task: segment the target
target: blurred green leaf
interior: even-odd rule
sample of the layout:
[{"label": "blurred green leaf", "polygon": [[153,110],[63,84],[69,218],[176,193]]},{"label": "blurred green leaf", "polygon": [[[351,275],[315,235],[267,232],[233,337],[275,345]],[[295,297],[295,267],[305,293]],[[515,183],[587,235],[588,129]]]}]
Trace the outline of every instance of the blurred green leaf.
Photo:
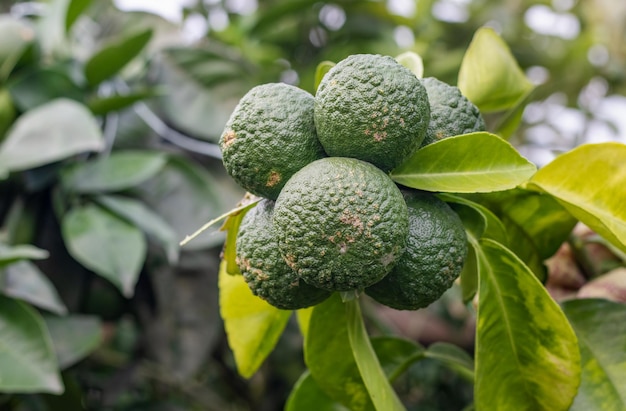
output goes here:
[{"label": "blurred green leaf", "polygon": [[54,350],[58,359],[59,367],[65,369],[73,365],[90,354],[95,349],[101,344],[103,336],[102,333],[102,325],[100,319],[94,316],[73,315],[63,317],[47,316],[43,317],[53,343]]},{"label": "blurred green leaf", "polygon": [[407,51],[395,57],[396,60],[402,65],[407,68],[419,78],[423,78],[424,68],[423,61],[420,55],[416,53],[411,51]]},{"label": "blurred green leaf", "polygon": [[118,73],[122,69],[140,53],[151,39],[153,32],[151,29],[146,29],[111,44],[107,45],[91,56],[85,65],[85,76],[90,85],[95,86]]},{"label": "blurred green leaf", "polygon": [[617,410],[626,409],[626,344],[626,305],[598,299],[579,299],[564,302],[562,307],[577,335],[581,354],[582,378],[578,393],[570,410],[575,411],[600,410]]},{"label": "blurred green leaf", "polygon": [[36,167],[64,159],[73,155],[89,151],[99,151],[103,149],[104,143],[101,131],[94,117],[83,105],[68,99],[57,99],[29,111],[18,118],[5,140],[0,147],[0,163],[10,171],[18,171]]},{"label": "blurred green leaf", "polygon": [[474,381],[474,361],[466,351],[455,345],[444,342],[437,342],[430,345],[424,353],[424,357],[436,360],[441,362],[469,380]]},{"label": "blurred green leaf", "polygon": [[74,164],[62,172],[62,183],[67,190],[82,193],[91,193],[119,191],[131,188],[144,182],[155,175],[163,168],[167,161],[167,156],[163,152],[131,150],[127,151],[115,151],[108,156],[89,161]]},{"label": "blurred green leaf", "polygon": [[3,281],[0,287],[2,294],[25,301],[40,308],[50,311],[56,314],[63,315],[67,313],[67,309],[58,294],[54,286],[45,274],[41,272],[36,265],[28,261],[19,261],[6,267],[3,274]]},{"label": "blurred green leaf", "polygon": [[41,317],[33,308],[26,304],[0,295],[0,365],[0,391],[7,393],[22,393],[45,392],[58,394],[63,392],[64,388],[58,371],[58,367],[49,334]]},{"label": "blurred green leaf", "polygon": [[61,223],[63,239],[70,254],[84,266],[110,281],[128,298],[134,294],[134,288],[146,256],[147,247],[146,240],[142,232],[135,226],[94,204],[88,204],[83,206],[73,208],[64,216]]},{"label": "blurred green leaf", "polygon": [[563,154],[541,169],[537,173],[530,181],[528,188],[541,190],[556,198],[571,214],[623,251],[626,251],[626,194],[626,184],[626,145],[618,143],[600,143],[583,145]]},{"label": "blurred green leaf", "polygon": [[[205,223],[214,219],[222,214],[223,208],[221,199],[227,194],[225,185],[220,186],[215,178],[203,168],[188,159],[183,157],[169,155],[168,161],[158,175],[140,186],[141,197],[149,207],[162,217],[175,230],[177,238],[182,239],[188,234],[195,231]],[[186,250],[196,250],[223,244],[223,236],[215,226],[213,230],[208,230],[184,246]]]},{"label": "blurred green leaf", "polygon": [[164,221],[162,217],[150,210],[145,204],[138,200],[126,197],[111,195],[102,195],[95,198],[95,201],[120,217],[128,221],[138,227],[148,235],[152,236],[162,244],[165,249],[169,264],[173,264],[178,261],[179,253],[178,239],[173,229]]},{"label": "blurred green leaf", "polygon": [[0,143],[4,140],[5,135],[7,131],[11,126],[16,116],[16,112],[10,92],[5,88],[0,88]]},{"label": "blurred green leaf", "polygon": [[462,93],[482,111],[487,112],[504,110],[515,107],[534,87],[524,74],[504,41],[492,28],[484,27],[477,30],[465,54],[459,71],[458,86]]},{"label": "blurred green leaf", "polygon": [[361,312],[359,298],[345,302],[348,336],[355,361],[371,400],[377,410],[401,411],[405,409],[391,385],[384,372],[376,354],[374,351],[367,333]]},{"label": "blurred green leaf", "polygon": [[26,22],[9,15],[0,15],[0,37],[2,40],[0,43],[0,82],[4,82],[9,76],[11,72],[29,47],[34,41],[36,34],[33,28]]},{"label": "blurred green leaf", "polygon": [[335,63],[330,61],[322,61],[317,65],[315,73],[315,77],[314,90],[318,90],[317,89],[323,78],[330,69],[335,66]]},{"label": "blurred green leaf", "polygon": [[0,268],[16,262],[20,260],[31,260],[46,259],[49,255],[48,251],[39,248],[32,245],[24,244],[26,245],[17,245],[9,246],[0,244]]},{"label": "blurred green leaf", "polygon": [[220,309],[230,347],[233,352],[239,374],[247,379],[253,376],[266,358],[273,350],[287,323],[292,312],[287,310],[281,310],[272,306],[265,301],[258,297],[254,296],[241,275],[235,276],[226,273],[225,265],[222,261],[219,276]]},{"label": "blurred green leaf", "polygon": [[476,364],[475,403],[477,409],[525,409],[555,411],[569,409],[580,381],[580,356],[575,335],[563,312],[528,268],[510,251],[501,245],[489,239],[483,239],[477,252],[479,263],[479,294],[476,340]]},{"label": "blurred green leaf", "polygon": [[410,187],[428,191],[465,193],[498,191],[512,188],[523,183],[535,173],[536,167],[516,151],[514,147],[497,136],[484,132],[478,132],[443,139],[418,150],[404,163],[391,172],[391,178],[397,183]]},{"label": "blurred green leaf", "polygon": [[73,25],[80,16],[91,4],[93,0],[71,0],[67,8],[65,23],[65,30],[68,31],[72,28]]},{"label": "blurred green leaf", "polygon": [[479,269],[476,249],[478,243],[474,240],[469,242],[468,251],[463,268],[460,274],[460,282],[463,302],[468,303],[473,299],[478,289],[479,273]]},{"label": "blurred green leaf", "polygon": [[102,115],[121,110],[141,101],[157,96],[158,94],[155,89],[147,89],[143,90],[137,90],[127,94],[119,94],[111,96],[94,98],[88,101],[87,104],[91,111],[96,115]]},{"label": "blurred green leaf", "polygon": [[63,67],[48,67],[46,68],[38,68],[27,72],[13,80],[9,84],[9,89],[17,107],[23,111],[27,111],[43,105],[55,99],[61,98],[65,98],[80,102],[84,101],[84,91],[78,86],[77,86]]},{"label": "blurred green leaf", "polygon": [[223,250],[224,256],[223,256],[226,266],[226,270],[228,274],[241,274],[236,263],[236,240],[241,222],[246,213],[256,205],[260,199],[254,196],[248,197],[247,195],[242,202],[241,206],[239,206],[240,210],[229,215],[221,228],[222,231],[226,231],[227,233],[226,239]]}]

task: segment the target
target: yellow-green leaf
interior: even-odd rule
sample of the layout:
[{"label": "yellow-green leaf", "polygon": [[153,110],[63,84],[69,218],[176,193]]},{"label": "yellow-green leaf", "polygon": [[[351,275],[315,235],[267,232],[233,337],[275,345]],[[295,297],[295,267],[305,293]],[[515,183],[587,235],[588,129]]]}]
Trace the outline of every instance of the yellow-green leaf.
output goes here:
[{"label": "yellow-green leaf", "polygon": [[281,310],[272,306],[263,300],[253,295],[242,276],[233,276],[226,273],[225,263],[223,261],[220,266],[219,278],[220,310],[225,327],[229,345],[233,352],[239,374],[245,378],[250,378],[258,369],[274,348],[285,327],[292,311]]},{"label": "yellow-green leaf", "polygon": [[423,76],[424,68],[423,61],[420,55],[416,53],[411,51],[407,51],[395,57],[396,61],[402,65],[407,68],[417,76],[415,77],[422,78]]},{"label": "yellow-green leaf", "polygon": [[505,110],[516,106],[535,86],[527,79],[507,45],[497,33],[491,28],[483,27],[476,32],[463,58],[458,77],[458,86],[462,93],[482,111],[488,112]]},{"label": "yellow-green leaf", "polygon": [[507,410],[564,411],[569,408],[576,394],[580,379],[580,356],[576,336],[564,314],[530,270],[509,249],[489,239],[482,239],[477,254],[479,262],[479,296],[476,345],[475,405],[478,410]]},{"label": "yellow-green leaf", "polygon": [[590,227],[621,250],[626,252],[626,145],[612,142],[607,143],[582,145],[560,156],[537,172],[530,181],[529,188],[536,188],[548,193],[554,197],[575,217]]}]

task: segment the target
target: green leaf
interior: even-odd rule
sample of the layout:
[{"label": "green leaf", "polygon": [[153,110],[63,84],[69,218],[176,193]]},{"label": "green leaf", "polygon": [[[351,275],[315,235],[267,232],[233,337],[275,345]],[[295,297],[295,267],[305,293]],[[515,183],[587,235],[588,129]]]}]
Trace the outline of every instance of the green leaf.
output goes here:
[{"label": "green leaf", "polygon": [[66,32],[69,32],[71,28],[76,21],[80,16],[91,4],[93,0],[71,0],[70,4],[68,5],[67,10],[65,22],[65,28]]},{"label": "green leaf", "polygon": [[469,241],[468,253],[464,265],[460,274],[461,289],[463,302],[468,303],[473,299],[478,289],[479,273],[479,269],[476,249],[477,245],[477,241]]},{"label": "green leaf", "polygon": [[45,316],[44,320],[50,334],[59,365],[60,369],[65,369],[73,365],[87,356],[101,344],[103,336],[102,331],[102,325],[99,318],[94,316],[74,315],[63,317]]},{"label": "green leaf", "polygon": [[414,153],[410,159],[391,172],[391,177],[395,182],[410,187],[428,191],[465,193],[498,191],[512,188],[527,181],[536,172],[536,167],[516,151],[514,147],[497,136],[486,132],[478,132],[444,139],[420,149]]},{"label": "green leaf", "polygon": [[315,73],[315,79],[314,90],[318,90],[317,89],[323,78],[330,69],[335,66],[335,63],[331,61],[322,61],[317,65]]},{"label": "green leaf", "polygon": [[18,118],[6,139],[0,147],[0,163],[10,171],[18,171],[36,167],[64,159],[77,154],[89,151],[101,151],[104,147],[104,142],[101,131],[94,117],[83,105],[68,99],[57,99],[27,112]]},{"label": "green leaf", "polygon": [[62,173],[62,182],[65,188],[72,191],[82,193],[93,193],[125,190],[141,184],[158,173],[166,163],[167,159],[163,153],[147,151],[115,151],[109,156],[73,165]]},{"label": "green leaf", "polygon": [[476,338],[476,369],[475,402],[477,409],[518,409],[559,411],[568,409],[576,393],[580,380],[580,357],[576,337],[563,312],[528,268],[510,251],[501,245],[489,239],[483,239],[477,252],[479,261],[479,296]]},{"label": "green leaf", "polygon": [[255,206],[261,200],[258,197],[245,195],[246,196],[236,211],[228,215],[221,229],[223,231],[227,232],[226,240],[223,249],[227,274],[241,274],[236,263],[236,240],[241,222],[246,213]]},{"label": "green leaf", "polygon": [[85,75],[90,85],[95,86],[116,74],[138,55],[144,48],[150,40],[152,36],[152,29],[146,29],[106,46],[90,57],[85,66]]},{"label": "green leaf", "polygon": [[0,287],[2,294],[28,302],[38,307],[60,315],[66,314],[67,310],[53,285],[46,275],[39,270],[36,265],[28,261],[20,261],[6,267],[3,274],[3,281]]},{"label": "green leaf", "polygon": [[94,204],[89,204],[73,208],[63,218],[61,223],[63,239],[70,254],[84,266],[110,281],[127,297],[131,297],[134,292],[134,288],[146,256],[147,247],[146,240],[142,232],[135,226]]},{"label": "green leaf", "polygon": [[140,101],[154,97],[158,95],[154,89],[146,89],[144,90],[140,90],[127,94],[121,94],[105,97],[100,97],[89,100],[87,104],[91,111],[96,115],[102,115],[121,110],[130,106]]},{"label": "green leaf", "polygon": [[296,316],[299,328],[304,340],[306,340],[308,333],[309,326],[310,320],[314,307],[314,306],[306,308],[297,310],[296,312]]},{"label": "green leaf", "polygon": [[430,345],[424,353],[424,357],[439,361],[446,365],[456,372],[470,381],[474,381],[474,362],[468,353],[457,346],[449,343],[441,342],[437,342]]},{"label": "green leaf", "polygon": [[574,216],[621,250],[626,252],[626,194],[626,184],[626,145],[612,142],[608,143],[582,145],[560,156],[537,172],[530,181],[528,188],[536,188],[553,196]]},{"label": "green leaf", "polygon": [[[450,203],[457,204],[470,208],[476,213],[480,214],[480,215],[486,224],[484,228],[480,233],[473,231],[473,235],[477,240],[483,237],[488,238],[507,246],[509,242],[506,228],[501,220],[488,208],[478,203],[463,197],[446,193],[439,195],[441,198]],[[460,216],[467,230],[473,222],[467,220],[472,217],[470,215]],[[454,211],[459,211],[468,215],[468,210],[463,211],[453,207]]]},{"label": "green leaf", "polygon": [[67,98],[79,102],[83,100],[84,94],[83,90],[75,84],[67,72],[67,68],[63,67],[50,67],[37,69],[26,73],[11,82],[9,88],[12,97],[17,107],[24,112],[38,107],[58,98]]},{"label": "green leaf", "polygon": [[563,303],[563,309],[577,335],[581,354],[582,372],[582,379],[580,388],[570,411],[605,410],[622,410],[626,408],[626,305],[598,299],[581,299],[568,301]]},{"label": "green leaf", "polygon": [[[213,175],[206,170],[189,159],[181,156],[168,155],[168,161],[158,175],[138,187],[140,197],[148,206],[165,220],[175,230],[177,238],[183,238],[207,222],[214,219],[224,213],[222,202],[229,194],[224,185],[220,185]],[[223,244],[224,237],[215,226],[213,230],[207,230],[184,247],[188,250],[198,250]],[[224,201],[227,205],[232,203]],[[241,195],[238,191],[237,196]]]},{"label": "green leaf", "polygon": [[356,363],[371,400],[377,410],[384,411],[401,411],[406,409],[397,396],[385,374],[373,349],[363,321],[360,306],[360,302],[357,298],[345,303],[348,334],[350,343]]},{"label": "green leaf", "polygon": [[95,201],[120,217],[126,220],[139,228],[148,235],[153,237],[162,244],[166,252],[169,263],[173,264],[178,261],[179,251],[178,241],[176,234],[170,226],[164,221],[162,217],[155,213],[139,200],[120,196],[110,195],[102,195],[95,198]]},{"label": "green leaf", "polygon": [[49,257],[48,251],[39,248],[31,245],[22,245],[8,246],[0,244],[0,268],[21,260],[32,260],[45,259]]},{"label": "green leaf", "polygon": [[526,77],[506,44],[496,32],[490,28],[484,27],[477,30],[463,58],[459,72],[458,86],[462,93],[482,111],[486,112],[499,111],[515,107],[534,87]]},{"label": "green leaf", "polygon": [[415,77],[421,78],[423,77],[424,69],[423,61],[420,55],[416,53],[411,51],[407,51],[395,57],[395,60],[402,65],[407,68],[417,76]]},{"label": "green leaf", "polygon": [[0,16],[0,38],[3,40],[0,43],[0,82],[4,83],[20,60],[24,55],[26,51],[32,44],[36,36],[35,32],[31,25],[22,20],[8,14],[4,14]]},{"label": "green leaf", "polygon": [[0,365],[0,391],[8,393],[26,393],[43,392],[59,394],[64,391],[51,341],[42,318],[33,308],[26,304],[0,295]]},{"label": "green leaf", "polygon": [[235,276],[227,274],[225,270],[225,265],[222,261],[219,274],[220,310],[226,331],[229,345],[233,352],[239,374],[245,378],[251,378],[266,358],[273,350],[289,319],[291,311],[275,308],[260,298],[253,295],[242,276]]},{"label": "green leaf", "polygon": [[296,383],[286,402],[285,411],[349,411],[347,408],[334,401],[323,391],[312,377],[309,371],[305,371]]},{"label": "green leaf", "polygon": [[308,332],[305,342],[305,361],[314,379],[322,390],[331,398],[354,411],[370,410],[374,409],[356,364],[348,335],[346,309],[337,292],[328,299],[314,307],[309,322]]}]

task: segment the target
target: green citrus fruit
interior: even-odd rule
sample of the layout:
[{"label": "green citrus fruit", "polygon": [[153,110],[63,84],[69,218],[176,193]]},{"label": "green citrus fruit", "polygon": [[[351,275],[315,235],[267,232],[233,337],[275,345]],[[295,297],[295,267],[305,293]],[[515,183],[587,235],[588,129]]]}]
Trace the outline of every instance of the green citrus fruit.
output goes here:
[{"label": "green citrus fruit", "polygon": [[379,282],[364,291],[379,302],[393,308],[401,310],[414,310],[425,307],[440,298],[445,291],[450,288],[462,269],[467,251],[466,235],[460,219],[447,204],[430,193],[412,191],[404,192],[409,214],[409,234],[405,252],[391,272]]},{"label": "green citrus fruit", "polygon": [[450,85],[435,78],[434,77],[424,78],[422,82],[427,91],[430,104],[430,111],[431,115],[425,139],[422,143],[422,147],[447,137],[486,130],[484,120],[478,108],[464,96],[458,88]]},{"label": "green citrus fruit", "polygon": [[429,119],[429,105],[426,91],[421,82],[414,74],[391,57],[378,55],[361,54],[351,56],[339,62],[323,77],[315,97],[315,122],[320,142],[329,156],[352,157],[367,161],[386,171],[393,169],[400,164],[419,147],[424,138]]},{"label": "green citrus fruit", "polygon": [[369,163],[352,158],[328,157],[309,164],[294,175],[285,185],[276,202],[274,217],[274,225],[278,238],[280,251],[289,266],[293,268],[302,279],[313,286],[333,291],[345,291],[364,288],[377,282],[389,272],[403,251],[408,231],[408,213],[406,204],[399,189],[384,172]]},{"label": "green citrus fruit", "polygon": [[236,260],[245,280],[253,293],[278,308],[282,309],[291,310],[303,308],[317,304],[330,296],[330,292],[316,288],[299,279],[295,272],[286,263],[279,252],[277,239],[273,229],[272,218],[274,207],[274,201],[265,199],[260,202],[243,217],[236,241]]},{"label": "green citrus fruit", "polygon": [[293,174],[305,165],[324,156],[324,151],[317,138],[313,116],[314,104],[314,97],[305,91],[293,86],[282,83],[271,83],[254,87],[242,98],[229,119],[221,136],[220,142],[225,168],[237,183],[251,193],[274,200],[286,182]]}]

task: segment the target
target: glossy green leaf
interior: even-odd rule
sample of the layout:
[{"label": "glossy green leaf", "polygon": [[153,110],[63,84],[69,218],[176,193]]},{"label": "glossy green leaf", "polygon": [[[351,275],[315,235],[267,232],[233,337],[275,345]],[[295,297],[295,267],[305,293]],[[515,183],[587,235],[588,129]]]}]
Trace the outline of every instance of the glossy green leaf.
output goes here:
[{"label": "glossy green leaf", "polygon": [[477,409],[518,409],[559,411],[568,409],[572,402],[580,382],[580,356],[576,337],[563,312],[528,268],[510,251],[501,245],[489,239],[482,239],[478,250],[479,270],[479,294],[476,340],[476,364],[475,403]]},{"label": "glossy green leaf", "polygon": [[291,311],[275,308],[263,300],[253,295],[242,276],[237,276],[226,274],[225,265],[222,261],[219,274],[220,310],[226,331],[228,342],[233,353],[239,374],[245,378],[251,378],[273,350],[289,319]]},{"label": "glossy green leaf", "polygon": [[0,163],[10,171],[18,171],[36,167],[64,159],[76,154],[91,151],[101,151],[104,147],[104,142],[101,131],[94,117],[83,105],[68,99],[57,99],[29,111],[18,118],[5,140],[0,147]]},{"label": "glossy green leaf", "polygon": [[102,115],[121,110],[130,106],[136,103],[156,96],[158,94],[152,89],[133,91],[132,93],[115,95],[106,97],[99,97],[88,101],[87,104],[91,111],[96,115]]},{"label": "glossy green leaf", "polygon": [[33,308],[26,304],[0,295],[0,365],[0,391],[10,393],[22,393],[45,392],[58,394],[63,392],[64,388],[58,371],[58,367],[49,334],[41,317]]},{"label": "glossy green leaf", "polygon": [[85,65],[85,75],[90,85],[95,86],[118,73],[123,68],[141,52],[150,40],[152,36],[152,29],[146,29],[106,46],[91,56]]},{"label": "glossy green leaf", "polygon": [[371,400],[377,410],[394,411],[403,411],[405,408],[397,396],[385,374],[373,348],[366,330],[361,312],[359,299],[354,299],[345,303],[348,336],[356,363]]},{"label": "glossy green leaf", "polygon": [[17,77],[9,85],[9,89],[12,97],[17,107],[24,112],[43,105],[55,99],[61,98],[65,98],[80,102],[84,99],[84,92],[71,78],[66,67],[60,67],[47,67],[35,69]]},{"label": "glossy green leaf", "polygon": [[101,344],[103,336],[101,320],[97,317],[81,315],[71,315],[66,317],[45,316],[44,320],[50,335],[60,368],[63,369],[70,367],[87,356]]},{"label": "glossy green leaf", "polygon": [[145,259],[147,250],[146,240],[143,233],[135,226],[94,204],[87,204],[70,210],[62,219],[62,233],[65,244],[72,257],[84,266],[110,281],[127,297],[131,297],[134,292],[134,288]]},{"label": "glossy green leaf", "polygon": [[135,225],[145,233],[160,242],[163,246],[166,252],[168,260],[172,265],[178,260],[179,254],[179,242],[173,229],[157,214],[140,201],[131,198],[113,195],[101,195],[95,199],[98,203],[117,215],[122,218]]},{"label": "glossy green leaf", "polygon": [[31,260],[46,259],[49,255],[48,251],[39,248],[29,244],[9,246],[0,244],[0,268],[21,260]]},{"label": "glossy green leaf", "polygon": [[474,298],[478,288],[479,268],[476,250],[477,246],[477,241],[470,241],[468,245],[468,251],[464,265],[460,274],[460,283],[463,302],[468,303]]},{"label": "glossy green leaf", "polygon": [[[480,232],[480,236],[475,230],[473,233],[475,238],[479,239],[483,237],[491,239],[504,245],[509,245],[509,237],[506,228],[501,220],[488,208],[478,203],[464,197],[445,193],[440,195],[441,198],[450,203],[456,203],[472,209],[475,213],[479,213],[485,223],[485,228]],[[466,229],[471,229],[470,225],[473,223],[467,219],[473,218],[469,215],[465,215],[461,217]],[[457,208],[454,210],[468,214],[468,211],[462,211]]]},{"label": "glossy green leaf", "polygon": [[297,381],[286,402],[285,411],[349,411],[346,407],[332,400],[319,386],[307,370]]},{"label": "glossy green leaf", "polygon": [[314,379],[322,390],[331,398],[354,411],[373,410],[374,408],[355,361],[348,334],[346,309],[339,295],[336,293],[325,301],[315,306],[310,318],[307,337],[305,341],[305,361]]},{"label": "glossy green leaf", "polygon": [[512,188],[527,181],[537,169],[533,164],[523,157],[507,142],[495,135],[484,132],[479,132],[447,138],[427,146],[415,152],[410,159],[391,172],[391,177],[395,182],[410,187],[428,191],[465,193],[498,191]]},{"label": "glossy green leaf", "polygon": [[430,345],[424,353],[424,357],[436,360],[441,362],[455,371],[470,381],[474,381],[474,361],[466,351],[455,345],[443,342],[437,342]]},{"label": "glossy green leaf", "polygon": [[314,90],[318,90],[317,89],[323,78],[330,69],[335,66],[335,63],[331,61],[323,61],[317,65],[315,73],[315,79]]},{"label": "glossy green leaf", "polygon": [[4,270],[2,283],[0,286],[0,292],[5,295],[25,301],[40,308],[62,315],[67,313],[67,309],[58,294],[54,286],[45,274],[40,271],[37,266],[29,261],[19,261],[8,266]]},{"label": "glossy green leaf", "polygon": [[417,76],[415,77],[421,78],[423,77],[424,69],[423,61],[420,55],[416,53],[411,51],[407,51],[395,57],[396,61],[402,65],[407,68]]},{"label": "glossy green leaf", "polygon": [[147,180],[157,174],[163,167],[168,159],[163,153],[150,151],[115,151],[111,155],[90,161],[75,164],[62,173],[62,183],[67,190],[82,193],[92,193],[118,191],[131,188]]},{"label": "glossy green leaf", "polygon": [[626,252],[626,192],[624,188],[626,184],[626,145],[619,143],[607,143],[582,145],[560,156],[537,172],[530,181],[529,188],[537,188],[553,196],[575,217],[580,220],[621,250]]},{"label": "glossy green leaf", "polygon": [[241,209],[229,215],[221,228],[222,231],[226,231],[227,235],[223,250],[226,267],[226,271],[230,274],[241,274],[236,263],[236,240],[241,222],[246,213],[256,205],[260,199],[256,197],[250,197],[246,196],[239,207]]},{"label": "glossy green leaf", "polygon": [[[424,358],[424,349],[414,342],[396,337],[372,337],[371,342],[374,350],[387,377],[392,381],[400,375],[413,363]],[[287,401],[286,411],[317,411],[321,410],[336,411],[343,411],[348,409],[330,398],[319,386],[307,370],[296,383]],[[312,313],[312,309],[298,310],[298,315],[302,312],[304,317]]]},{"label": "glossy green leaf", "polygon": [[515,107],[534,87],[526,77],[506,44],[498,34],[492,28],[484,27],[477,30],[463,58],[459,72],[458,86],[462,93],[482,111],[486,112],[503,110]]},{"label": "glossy green leaf", "polygon": [[570,411],[605,410],[621,410],[626,409],[626,305],[599,299],[581,299],[567,301],[563,303],[562,307],[578,337],[581,355],[582,371],[582,379],[580,388]]}]

